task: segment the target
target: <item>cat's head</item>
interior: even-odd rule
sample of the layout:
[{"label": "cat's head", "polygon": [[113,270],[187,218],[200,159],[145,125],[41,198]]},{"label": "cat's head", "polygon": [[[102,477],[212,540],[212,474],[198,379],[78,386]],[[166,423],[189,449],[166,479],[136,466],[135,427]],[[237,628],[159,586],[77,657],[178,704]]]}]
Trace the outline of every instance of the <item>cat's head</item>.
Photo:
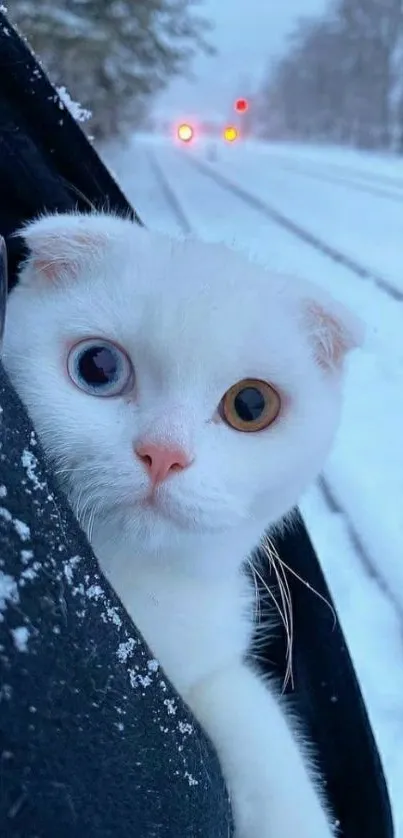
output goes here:
[{"label": "cat's head", "polygon": [[29,253],[17,286],[9,300],[4,347],[4,362],[32,417],[44,445],[82,523],[98,549],[105,542],[129,550],[164,551],[168,545],[214,533],[256,525],[256,533],[288,512],[322,467],[339,421],[344,356],[361,341],[361,326],[350,314],[308,282],[272,274],[227,247],[193,240],[176,241],[113,216],[50,215],[29,225],[23,232]]}]

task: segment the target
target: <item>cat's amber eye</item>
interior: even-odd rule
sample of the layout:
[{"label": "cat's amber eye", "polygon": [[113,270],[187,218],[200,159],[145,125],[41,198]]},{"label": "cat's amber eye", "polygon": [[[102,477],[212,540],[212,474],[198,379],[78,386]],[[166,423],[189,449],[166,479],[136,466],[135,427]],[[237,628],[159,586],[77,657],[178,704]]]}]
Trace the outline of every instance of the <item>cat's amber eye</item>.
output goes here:
[{"label": "cat's amber eye", "polygon": [[281,400],[277,391],[269,383],[256,379],[243,379],[229,389],[224,396],[221,405],[221,412],[222,416],[229,426],[236,430],[244,432],[255,432],[260,431],[268,427],[275,421],[279,414],[281,406]]}]

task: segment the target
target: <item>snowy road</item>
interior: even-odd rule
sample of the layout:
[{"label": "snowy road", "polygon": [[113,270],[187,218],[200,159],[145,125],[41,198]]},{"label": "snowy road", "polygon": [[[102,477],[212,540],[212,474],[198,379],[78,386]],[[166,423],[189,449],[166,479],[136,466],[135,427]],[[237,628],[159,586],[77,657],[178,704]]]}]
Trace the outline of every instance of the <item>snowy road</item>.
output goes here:
[{"label": "snowy road", "polygon": [[344,416],[338,439],[321,480],[306,496],[301,507],[333,594],[358,673],[384,763],[393,803],[397,838],[403,838],[403,442],[403,274],[401,257],[403,237],[403,164],[389,158],[331,149],[252,143],[231,147],[218,147],[217,159],[212,163],[206,144],[180,150],[156,138],[140,137],[127,146],[110,149],[105,156],[126,193],[148,226],[176,233],[194,232],[207,240],[222,240],[249,252],[274,269],[305,276],[324,286],[364,317],[368,327],[368,344],[350,363]]}]

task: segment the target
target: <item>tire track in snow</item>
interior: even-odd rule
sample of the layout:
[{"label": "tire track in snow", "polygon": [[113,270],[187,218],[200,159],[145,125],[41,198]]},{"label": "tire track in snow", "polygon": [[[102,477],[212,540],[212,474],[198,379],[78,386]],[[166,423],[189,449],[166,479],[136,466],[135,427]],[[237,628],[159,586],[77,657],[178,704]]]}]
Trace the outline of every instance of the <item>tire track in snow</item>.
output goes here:
[{"label": "tire track in snow", "polygon": [[[347,511],[338,500],[330,483],[326,477],[321,475],[317,482],[323,500],[331,515],[341,516],[344,522],[345,531],[354,553],[365,574],[374,581],[382,593],[388,600],[396,615],[402,628],[402,638],[403,636],[403,609],[398,599],[395,595],[388,582],[382,575],[377,565],[368,552],[354,523]],[[195,231],[182,207],[179,199],[156,157],[155,153],[149,151],[148,155],[158,183],[163,191],[166,200],[172,212],[175,216],[184,234],[191,234]],[[243,203],[251,204],[239,195],[237,195]],[[203,168],[201,163],[197,168]]]},{"label": "tire track in snow", "polygon": [[[270,159],[276,162],[277,166],[286,171],[292,171],[299,175],[323,182],[326,182],[345,187],[361,192],[365,192],[369,194],[401,204],[403,207],[403,186],[397,182],[393,182],[392,178],[379,180],[386,185],[380,186],[376,185],[376,180],[366,174],[362,175],[358,170],[350,170],[350,174],[338,174],[332,171],[332,166],[323,164],[323,170],[309,163],[291,160],[284,158],[277,158],[273,155]],[[390,186],[388,182],[390,179]]]},{"label": "tire track in snow", "polygon": [[390,604],[393,608],[399,620],[402,630],[402,638],[403,636],[403,608],[398,598],[389,584],[380,571],[378,566],[364,546],[362,539],[347,511],[338,500],[335,493],[326,477],[322,474],[317,481],[322,496],[327,507],[332,514],[341,515],[344,520],[349,539],[360,562],[368,576],[372,578],[382,592],[387,598]]},{"label": "tire track in snow", "polygon": [[256,195],[248,191],[219,172],[213,171],[211,167],[197,159],[189,157],[185,159],[190,165],[215,182],[217,186],[233,194],[246,204],[276,224],[329,258],[334,262],[342,265],[361,279],[373,281],[380,290],[396,301],[403,302],[403,291],[396,287],[376,271],[353,258],[329,244],[279,211],[272,205],[261,199]]},{"label": "tire track in snow", "polygon": [[[321,160],[318,165],[314,163],[311,158],[298,158],[303,165],[314,166],[316,170],[320,166],[327,171],[336,173],[341,176],[349,177],[372,185],[381,184],[385,187],[403,192],[403,177],[387,174],[384,172],[378,172],[363,168],[357,168],[348,164],[337,163],[331,160]],[[290,159],[281,154],[281,159],[286,162],[297,162],[296,158]]]},{"label": "tire track in snow", "polygon": [[163,194],[166,201],[178,223],[179,227],[186,236],[193,232],[192,228],[184,211],[175,193],[166,177],[162,168],[158,162],[155,153],[148,151],[147,154],[149,161],[157,182]]}]

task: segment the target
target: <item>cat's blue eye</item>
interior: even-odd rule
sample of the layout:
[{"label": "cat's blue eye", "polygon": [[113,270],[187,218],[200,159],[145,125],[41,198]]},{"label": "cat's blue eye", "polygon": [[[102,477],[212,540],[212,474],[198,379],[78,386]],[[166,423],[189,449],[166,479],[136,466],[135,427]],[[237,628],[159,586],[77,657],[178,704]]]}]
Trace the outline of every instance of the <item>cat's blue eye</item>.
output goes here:
[{"label": "cat's blue eye", "polygon": [[70,378],[77,387],[91,395],[102,397],[115,397],[128,392],[134,381],[134,371],[130,360],[125,352],[114,343],[101,339],[94,338],[81,341],[70,350],[67,361],[67,368]]}]

